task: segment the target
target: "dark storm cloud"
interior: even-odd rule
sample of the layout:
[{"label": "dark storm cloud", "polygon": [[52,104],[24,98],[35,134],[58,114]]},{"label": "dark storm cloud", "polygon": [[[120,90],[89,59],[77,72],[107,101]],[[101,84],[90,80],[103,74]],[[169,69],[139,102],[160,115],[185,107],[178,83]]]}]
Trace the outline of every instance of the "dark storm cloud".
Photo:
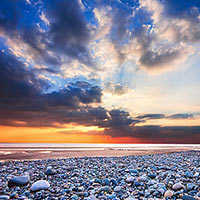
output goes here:
[{"label": "dark storm cloud", "polygon": [[[159,17],[158,21],[161,24],[155,24],[152,17],[152,13],[146,7],[138,6],[136,2],[134,4],[137,9],[133,9],[131,13],[129,12],[131,9],[127,10],[122,7],[112,8],[112,23],[110,36],[113,43],[114,43],[119,63],[120,64],[126,61],[127,55],[134,54],[134,52],[128,51],[123,52],[123,46],[134,41],[133,45],[137,46],[139,50],[136,54],[138,65],[150,71],[156,69],[165,69],[171,66],[175,66],[181,59],[186,57],[191,52],[187,52],[182,44],[189,45],[192,43],[199,42],[200,40],[200,30],[199,26],[200,22],[199,16],[200,12],[200,5],[198,0],[194,0],[190,1],[183,0],[177,3],[172,0],[162,1],[157,3],[161,3],[164,7],[163,12]],[[173,31],[173,41],[168,41],[168,38],[164,38],[162,41],[162,27],[164,23],[168,23],[167,27],[172,27]],[[154,8],[158,14],[160,8],[154,7]]]},{"label": "dark storm cloud", "polygon": [[182,143],[199,143],[200,141],[200,126],[162,126],[151,125],[147,126],[136,126],[130,127],[125,130],[121,131],[116,129],[116,130],[111,129],[105,130],[105,134],[109,135],[113,137],[129,137],[138,138],[142,140],[142,141],[154,143]]},{"label": "dark storm cloud", "polygon": [[138,9],[134,11],[134,17],[132,12],[127,12],[122,9],[114,9],[112,16],[111,38],[111,40],[114,44],[118,59],[119,64],[122,64],[126,60],[127,54],[135,53],[130,51],[126,52],[123,51],[123,47],[130,42],[134,41],[133,45],[138,46],[139,51],[137,54],[138,60],[138,64],[143,67],[150,70],[153,68],[165,68],[166,64],[170,64],[180,57],[183,53],[181,48],[174,48],[176,47],[171,48],[165,44],[161,45],[160,40],[157,35],[151,33],[151,28],[153,31],[153,20],[151,19],[151,15],[146,9],[142,8],[138,8]]},{"label": "dark storm cloud", "polygon": [[188,138],[186,137],[200,136],[200,126],[136,126],[138,127],[134,127],[133,134],[133,136],[141,138],[151,139],[155,138],[155,140],[158,139],[158,140],[162,138],[179,138],[183,137]]},{"label": "dark storm cloud", "polygon": [[[172,119],[182,119],[191,118],[192,114],[177,114],[166,116],[163,114],[149,114],[143,115],[133,118],[129,113],[119,109],[109,110],[98,105],[101,101],[102,96],[102,92],[101,88],[86,81],[79,81],[68,83],[65,88],[52,92],[47,93],[50,86],[46,81],[38,78],[41,72],[57,73],[58,69],[53,67],[62,64],[62,56],[66,57],[70,60],[76,60],[90,66],[94,65],[88,47],[91,37],[89,25],[85,19],[78,0],[69,1],[65,0],[41,1],[37,6],[26,4],[25,1],[2,0],[0,4],[0,31],[10,38],[20,43],[21,41],[29,47],[26,53],[31,54],[36,62],[47,64],[49,66],[38,69],[33,69],[26,67],[24,62],[8,51],[4,53],[0,52],[0,124],[11,126],[46,127],[59,127],[63,124],[72,123],[90,126],[97,126],[105,129],[104,134],[114,137],[130,137],[144,139],[148,139],[152,141],[169,141],[168,138],[177,139],[185,138],[186,143],[188,138],[199,137],[200,131],[200,126],[188,126],[165,127],[159,126],[135,126],[138,124],[153,119],[169,118]],[[152,25],[151,16],[144,8],[137,9],[134,17],[132,8],[129,13],[124,7],[118,7],[114,10],[112,20],[113,24],[111,28],[110,37],[115,46],[120,62],[124,61],[126,55],[122,52],[123,45],[136,40],[136,46],[139,46],[139,64],[143,65],[150,69],[154,67],[162,67],[174,60],[181,55],[181,50],[175,48],[171,49],[165,46],[157,48],[151,48],[158,42],[158,38],[150,33],[150,29],[147,30],[146,25]],[[188,11],[184,8],[178,13],[170,13],[166,10],[167,16],[173,16],[186,19],[190,22],[189,27],[184,33],[177,30],[177,35],[181,33],[180,37],[177,37],[177,41],[198,41],[199,34],[197,13],[199,12],[198,7],[191,4]],[[116,94],[120,95],[125,93],[125,88],[120,85],[111,85],[110,92]],[[45,27],[40,27],[39,20],[40,11],[43,11],[49,22]],[[106,1],[112,7],[114,2],[125,5],[126,4],[118,1]],[[200,140],[192,140],[196,143]],[[170,6],[174,2],[170,1]]]},{"label": "dark storm cloud", "polygon": [[[88,45],[90,38],[90,31],[86,22],[78,1],[79,0],[67,1],[62,0],[58,1],[44,1],[39,4],[27,5],[26,2],[7,0],[1,2],[0,7],[0,30],[4,32],[5,35],[20,43],[21,41],[28,45],[28,54],[32,55],[34,60],[37,62],[49,65],[57,66],[61,64],[61,56],[67,56],[69,63],[72,59],[76,59],[80,62],[90,66],[95,65],[91,57],[88,49]],[[48,18],[50,24],[43,31],[41,28],[40,12],[45,12],[45,14]],[[31,13],[28,16],[27,13]]]},{"label": "dark storm cloud", "polygon": [[138,123],[142,122],[142,120],[134,119],[131,117],[129,113],[122,110],[116,109],[115,109],[108,112],[108,116],[105,120],[99,121],[96,124],[100,127],[105,128],[104,133],[104,134],[109,135],[113,137],[124,137],[132,135],[133,131],[133,128],[136,123]]},{"label": "dark storm cloud", "polygon": [[[189,142],[197,143],[200,135],[200,126],[174,126],[170,127],[152,126],[135,126],[135,125],[148,119],[162,118],[162,114],[149,114],[135,119],[127,112],[118,109],[108,110],[100,106],[92,107],[91,104],[101,102],[102,92],[100,88],[84,81],[81,81],[73,83],[68,83],[65,89],[48,93],[44,93],[44,87],[48,88],[49,86],[46,82],[42,81],[28,68],[10,52],[6,51],[5,53],[0,53],[0,125],[17,126],[40,127],[62,127],[62,124],[72,123],[89,126],[97,126],[100,128],[104,128],[104,134],[113,137],[130,137],[142,139],[148,141],[171,142],[170,138],[174,139],[178,142],[181,142],[183,138]],[[177,118],[183,118],[183,113],[175,116]]]},{"label": "dark storm cloud", "polygon": [[30,49],[30,53],[33,54],[33,59],[36,61],[44,63],[48,65],[53,65],[54,67],[59,65],[62,63],[61,60],[60,56],[54,53],[54,51],[52,55],[48,52],[47,43],[48,42],[47,37],[48,37],[47,33],[43,32],[40,31],[38,26],[32,26],[34,27],[30,27],[22,29],[19,32],[20,38],[28,45]]},{"label": "dark storm cloud", "polygon": [[41,32],[41,31],[37,25],[36,20],[36,19],[37,10],[35,10],[36,13],[31,12],[34,15],[30,18],[26,15],[26,11],[29,14],[31,10],[30,9],[31,7],[26,5],[24,1],[20,1],[4,0],[6,1],[1,1],[0,6],[0,31],[4,32],[5,37],[9,37],[13,39],[18,43],[21,43],[22,41],[26,44],[27,44],[29,49],[27,53],[33,56],[34,60],[38,62],[41,62],[53,65],[59,65],[61,62],[59,56],[50,55],[44,47],[41,47],[42,43],[44,46],[47,36],[44,32]]},{"label": "dark storm cloud", "polygon": [[[95,125],[106,129],[107,130],[129,131],[134,123],[139,122],[139,120],[132,119],[128,112],[120,110],[110,110],[100,107],[90,107],[91,103],[101,103],[102,92],[100,88],[84,81],[80,81],[73,83],[68,83],[65,89],[48,93],[44,93],[44,87],[50,87],[45,82],[36,77],[32,70],[29,70],[24,64],[8,51],[5,53],[1,53],[0,56],[0,97],[0,121],[1,125],[19,126],[42,127],[60,126],[57,124],[62,124],[74,122],[74,123],[91,126]],[[22,121],[23,123],[17,125],[16,121]]]},{"label": "dark storm cloud", "polygon": [[10,101],[14,102],[16,101],[15,97],[20,99],[23,98],[29,97],[33,95],[35,95],[42,90],[45,86],[47,87],[46,83],[40,80],[39,80],[34,76],[32,74],[29,70],[26,69],[24,64],[13,55],[7,51],[4,53],[0,52],[0,88],[1,86],[0,95],[1,99],[10,102]]},{"label": "dark storm cloud", "polygon": [[89,55],[90,54],[87,48],[87,45],[90,39],[90,31],[88,26],[86,22],[79,4],[77,0],[73,1],[67,1],[63,0],[59,1],[53,0],[48,4],[46,12],[47,16],[50,22],[50,29],[48,33],[50,38],[49,48],[54,51],[54,50],[66,55],[74,59],[78,59],[82,63],[89,65],[93,64],[92,60]]},{"label": "dark storm cloud", "polygon": [[[80,118],[82,113],[83,112],[79,112],[82,108],[84,111],[84,107],[92,103],[97,103],[101,102],[102,90],[97,86],[92,85],[86,82],[81,84],[81,82],[69,83],[67,87],[63,89],[49,93],[43,93],[50,87],[45,81],[40,79],[35,75],[34,70],[29,69],[25,66],[23,62],[17,59],[11,52],[7,51],[4,53],[0,52],[0,103],[1,113],[0,111],[1,124],[8,124],[14,121],[19,120],[27,122],[27,126],[34,124],[34,126],[51,126],[55,122],[61,123],[67,121],[66,116],[73,111],[73,110],[80,114]],[[85,108],[85,112],[89,113],[89,108]]]}]

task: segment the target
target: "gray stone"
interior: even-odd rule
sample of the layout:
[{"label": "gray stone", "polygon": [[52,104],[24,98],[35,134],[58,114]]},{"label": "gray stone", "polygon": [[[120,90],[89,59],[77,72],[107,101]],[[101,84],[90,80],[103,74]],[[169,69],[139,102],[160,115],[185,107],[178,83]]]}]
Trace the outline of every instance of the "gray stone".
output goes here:
[{"label": "gray stone", "polygon": [[0,199],[5,199],[3,200],[9,199],[11,198],[7,195],[0,195]]},{"label": "gray stone", "polygon": [[198,200],[194,197],[189,195],[183,195],[182,198],[184,200]]},{"label": "gray stone", "polygon": [[53,167],[47,167],[46,171],[45,172],[46,175],[55,175],[56,173],[56,171],[51,168]]},{"label": "gray stone", "polygon": [[34,183],[32,185],[30,189],[30,190],[34,192],[42,190],[45,190],[49,188],[50,186],[49,182],[45,180],[40,180],[38,181],[37,181]]},{"label": "gray stone", "polygon": [[17,176],[13,178],[11,178],[8,182],[8,187],[20,186],[24,186],[28,184],[29,180],[30,182],[29,176]]},{"label": "gray stone", "polygon": [[177,183],[173,185],[172,188],[174,190],[179,190],[185,188],[181,183]]}]

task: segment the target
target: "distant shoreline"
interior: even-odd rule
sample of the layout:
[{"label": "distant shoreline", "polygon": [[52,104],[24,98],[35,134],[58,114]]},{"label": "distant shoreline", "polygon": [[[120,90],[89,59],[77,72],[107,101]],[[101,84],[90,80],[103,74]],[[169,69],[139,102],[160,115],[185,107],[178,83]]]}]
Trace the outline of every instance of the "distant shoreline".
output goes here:
[{"label": "distant shoreline", "polygon": [[162,149],[146,150],[148,149],[139,150],[133,149],[135,150],[114,150],[106,148],[107,149],[101,150],[75,150],[71,151],[65,150],[67,151],[61,150],[63,151],[57,150],[47,150],[49,149],[43,150],[13,150],[8,150],[10,149],[4,150],[0,150],[0,161],[19,160],[31,160],[50,159],[62,158],[83,157],[118,157],[125,156],[140,155],[144,155],[168,153],[181,152],[186,151],[197,150],[195,149],[186,149],[182,148],[178,149]]}]

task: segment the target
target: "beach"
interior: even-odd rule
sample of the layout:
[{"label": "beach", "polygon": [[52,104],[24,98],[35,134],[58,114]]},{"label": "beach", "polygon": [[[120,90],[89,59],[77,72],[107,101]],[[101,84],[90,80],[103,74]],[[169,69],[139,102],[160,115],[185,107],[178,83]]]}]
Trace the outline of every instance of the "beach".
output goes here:
[{"label": "beach", "polygon": [[[66,199],[79,200],[131,200],[142,199],[146,200],[163,199],[178,199],[191,200],[200,199],[200,151],[192,151],[170,152],[164,153],[154,152],[154,154],[136,152],[144,155],[124,156],[110,156],[104,157],[100,156],[86,157],[57,158],[34,160],[20,160],[0,161],[0,199],[58,199],[62,200]],[[128,151],[120,151],[128,153]]]},{"label": "beach", "polygon": [[86,157],[103,156],[107,157],[114,156],[121,156],[142,155],[178,152],[183,151],[200,150],[200,145],[176,145],[170,144],[166,145],[162,144],[148,144],[150,145],[144,144],[15,144],[10,143],[6,144],[0,144],[0,161],[9,160],[45,159],[52,158],[59,158],[82,157]]},{"label": "beach", "polygon": [[180,149],[172,150],[167,149],[161,150],[118,150],[107,149],[103,150],[66,150],[68,151],[62,150],[64,151],[56,150],[51,151],[49,150],[24,150],[26,151],[20,150],[7,150],[5,151],[1,150],[0,153],[0,161],[3,160],[29,160],[40,159],[59,158],[82,157],[92,157],[97,156],[99,157],[104,156],[108,157],[113,156],[121,156],[142,155],[152,154],[165,153],[169,153],[183,151],[187,151],[185,150]]}]

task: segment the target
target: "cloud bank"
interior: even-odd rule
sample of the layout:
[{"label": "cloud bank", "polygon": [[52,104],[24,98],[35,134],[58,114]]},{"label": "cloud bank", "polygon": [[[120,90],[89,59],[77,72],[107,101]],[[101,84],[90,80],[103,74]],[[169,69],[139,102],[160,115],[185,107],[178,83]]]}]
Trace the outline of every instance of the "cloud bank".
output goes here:
[{"label": "cloud bank", "polygon": [[117,97],[129,93],[129,85],[120,81],[121,70],[126,70],[125,66],[128,62],[134,68],[151,72],[160,72],[172,69],[178,66],[190,56],[197,52],[200,41],[200,6],[198,0],[175,2],[171,0],[165,1],[152,0],[132,1],[100,1],[76,0],[70,1],[62,0],[28,1],[3,0],[0,5],[0,111],[0,124],[10,126],[47,127],[61,127],[65,124],[71,123],[89,126],[97,126],[104,129],[103,134],[113,137],[125,137],[140,138],[148,142],[174,142],[183,142],[182,137],[186,142],[200,142],[200,126],[140,126],[140,122],[148,122],[148,120],[171,119],[181,120],[194,118],[193,114],[189,113],[161,114],[142,114],[134,117],[133,113],[118,108],[108,109],[102,107],[102,97],[104,92],[109,93]]}]

